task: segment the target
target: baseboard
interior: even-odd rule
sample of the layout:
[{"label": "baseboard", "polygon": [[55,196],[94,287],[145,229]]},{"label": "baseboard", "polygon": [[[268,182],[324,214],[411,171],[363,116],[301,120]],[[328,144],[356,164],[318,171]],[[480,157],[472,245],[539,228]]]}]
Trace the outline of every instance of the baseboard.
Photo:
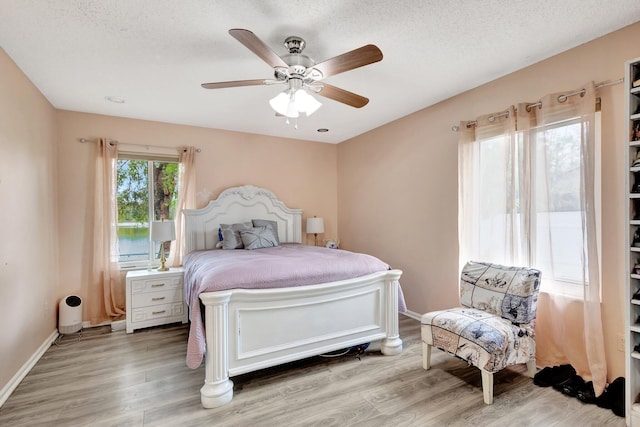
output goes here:
[{"label": "baseboard", "polygon": [[126,329],[126,320],[120,320],[118,321],[112,321],[111,324],[111,330],[112,332],[117,331],[122,331]]},{"label": "baseboard", "polygon": [[82,323],[83,329],[85,329],[106,326],[111,326],[111,331],[118,331],[126,329],[126,320],[121,320],[115,321],[107,320],[97,324],[92,324],[88,321],[83,321]]},{"label": "baseboard", "polygon": [[405,311],[407,312],[401,313],[402,314],[415,320],[416,320],[420,321],[422,316],[423,315],[409,310]]},{"label": "baseboard", "polygon": [[44,354],[59,335],[56,328],[51,334],[40,346],[7,384],[0,391],[0,407],[2,407],[6,401],[21,382]]},{"label": "baseboard", "polygon": [[113,323],[109,320],[96,324],[92,324],[88,321],[83,321],[82,324],[83,329],[98,327],[105,326],[109,326]]}]

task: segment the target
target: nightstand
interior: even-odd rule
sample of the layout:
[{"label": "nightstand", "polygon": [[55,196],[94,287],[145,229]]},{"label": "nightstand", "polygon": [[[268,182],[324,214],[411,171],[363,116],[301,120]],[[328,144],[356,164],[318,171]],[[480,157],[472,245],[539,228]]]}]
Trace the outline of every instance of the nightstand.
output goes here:
[{"label": "nightstand", "polygon": [[147,270],[131,271],[126,274],[126,332],[131,333],[137,329],[177,322],[188,323],[188,312],[183,295],[183,268],[173,268],[168,271]]}]

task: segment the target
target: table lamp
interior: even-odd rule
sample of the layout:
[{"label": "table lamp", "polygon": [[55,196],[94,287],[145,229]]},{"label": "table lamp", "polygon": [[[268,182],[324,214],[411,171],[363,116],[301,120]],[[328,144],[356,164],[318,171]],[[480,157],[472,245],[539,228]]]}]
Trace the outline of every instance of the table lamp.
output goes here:
[{"label": "table lamp", "polygon": [[161,242],[161,266],[156,270],[161,271],[167,271],[170,269],[165,266],[166,259],[165,256],[165,248],[164,246],[165,242],[175,240],[175,225],[174,221],[154,221],[152,224],[152,240],[154,241]]},{"label": "table lamp", "polygon": [[306,229],[307,234],[314,234],[315,242],[314,240],[314,245],[317,246],[317,235],[320,233],[324,233],[324,226],[323,219],[314,216],[313,218],[307,218]]}]

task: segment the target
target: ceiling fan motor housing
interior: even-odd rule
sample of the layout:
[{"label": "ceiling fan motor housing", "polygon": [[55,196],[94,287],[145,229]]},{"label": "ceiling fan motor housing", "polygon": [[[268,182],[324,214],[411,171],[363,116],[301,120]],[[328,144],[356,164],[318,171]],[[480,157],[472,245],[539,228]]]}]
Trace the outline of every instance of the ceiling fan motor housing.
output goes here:
[{"label": "ceiling fan motor housing", "polygon": [[304,48],[305,48],[306,44],[305,40],[301,37],[297,36],[288,36],[284,42],[284,46],[288,49],[290,53],[301,53]]},{"label": "ceiling fan motor housing", "polygon": [[300,36],[288,36],[284,42],[284,46],[289,50],[289,54],[282,56],[282,60],[289,66],[288,72],[279,73],[277,69],[275,73],[276,78],[285,80],[289,77],[297,76],[306,77],[310,77],[315,80],[322,78],[321,74],[316,73],[312,76],[307,76],[307,70],[314,66],[316,63],[313,59],[308,56],[301,53],[307,43]]},{"label": "ceiling fan motor housing", "polygon": [[315,63],[312,59],[305,55],[301,54],[289,54],[282,57],[283,60],[289,67],[291,74],[297,74],[304,75],[307,69],[315,65]]}]

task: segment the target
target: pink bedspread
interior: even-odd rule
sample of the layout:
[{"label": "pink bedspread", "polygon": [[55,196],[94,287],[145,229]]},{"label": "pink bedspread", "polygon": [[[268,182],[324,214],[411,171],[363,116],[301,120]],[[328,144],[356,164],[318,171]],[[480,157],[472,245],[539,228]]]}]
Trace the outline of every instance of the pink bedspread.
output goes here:
[{"label": "pink bedspread", "polygon": [[[389,269],[388,265],[373,256],[341,250],[331,249],[295,244],[283,244],[277,247],[253,250],[216,250],[192,252],[186,256],[183,262],[185,269],[185,297],[190,307],[190,329],[187,352],[187,366],[194,369],[200,366],[205,350],[205,335],[200,307],[199,294],[203,292],[242,288],[250,289],[300,286],[324,283],[353,278]],[[399,311],[406,311],[404,299],[400,290],[399,299]]]}]

